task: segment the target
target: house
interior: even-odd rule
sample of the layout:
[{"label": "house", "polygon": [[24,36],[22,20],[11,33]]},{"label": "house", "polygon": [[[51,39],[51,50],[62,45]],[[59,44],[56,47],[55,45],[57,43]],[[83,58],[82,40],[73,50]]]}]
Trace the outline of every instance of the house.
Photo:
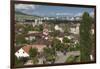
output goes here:
[{"label": "house", "polygon": [[39,39],[43,36],[42,32],[33,31],[29,31],[31,32],[27,32],[29,33],[25,35],[25,40],[34,40]]},{"label": "house", "polygon": [[45,28],[44,30],[43,28],[43,33],[44,35],[48,35],[49,33],[47,28]]},{"label": "house", "polygon": [[42,32],[34,31],[29,31],[27,35],[25,36],[25,40],[30,40],[41,39],[41,38],[45,40],[48,40],[50,38],[48,37],[49,35],[48,25],[46,24],[44,24],[43,27],[43,31]]},{"label": "house", "polygon": [[36,20],[35,18],[33,25],[32,23],[33,27],[36,25],[43,24],[42,21],[42,19],[38,18]]},{"label": "house", "polygon": [[47,41],[48,39],[49,32],[48,27],[48,26],[49,25],[45,24],[43,26],[43,33],[42,38],[46,39]]},{"label": "house", "polygon": [[61,41],[62,44],[63,42],[63,37],[56,37],[57,39]]},{"label": "house", "polygon": [[47,46],[43,44],[35,44],[33,45],[26,45],[21,48],[15,52],[15,56],[18,58],[25,57],[29,57],[29,52],[31,48],[37,48],[38,52],[43,52],[43,48],[45,48]]},{"label": "house", "polygon": [[39,36],[38,34],[40,34],[40,32],[36,31],[28,31],[28,33],[25,37],[25,40],[30,40],[30,41],[34,39],[35,40],[36,39],[36,35]]},{"label": "house", "polygon": [[[20,48],[16,53],[15,51],[15,56],[18,58],[25,57],[29,57],[29,54],[26,52],[28,51],[26,51],[22,48]],[[28,49],[29,49],[29,48],[28,47]]]},{"label": "house", "polygon": [[54,30],[59,30],[60,32],[64,32],[64,30],[62,28],[57,25],[56,24],[54,28],[56,29]]},{"label": "house", "polygon": [[80,16],[76,16],[75,19],[77,21],[79,21],[83,18]]},{"label": "house", "polygon": [[70,28],[70,33],[77,34],[79,34],[79,28],[80,24],[79,23],[77,24],[72,24]]},{"label": "house", "polygon": [[[50,42],[47,40],[43,38],[40,38],[43,36],[47,37],[45,36],[47,35],[45,35],[41,32],[42,33],[38,33],[34,32],[36,33],[32,33],[25,35],[25,39],[27,40],[32,39],[36,39],[34,38],[36,37],[40,37],[37,41],[33,43],[35,44],[31,45],[26,45],[22,47],[15,52],[15,56],[18,58],[23,57],[29,57],[29,50],[32,48],[37,48],[39,53],[43,52],[43,48],[48,47],[46,46],[50,45]],[[35,36],[35,37],[34,37],[34,36]]]}]

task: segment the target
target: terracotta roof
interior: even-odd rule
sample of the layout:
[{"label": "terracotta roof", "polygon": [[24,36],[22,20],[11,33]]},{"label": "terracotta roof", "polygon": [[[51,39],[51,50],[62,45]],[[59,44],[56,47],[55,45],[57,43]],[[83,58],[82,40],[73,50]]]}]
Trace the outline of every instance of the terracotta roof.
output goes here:
[{"label": "terracotta roof", "polygon": [[44,47],[45,49],[46,45],[32,45],[32,48],[37,48],[38,50],[38,52],[44,51],[43,50]]},{"label": "terracotta roof", "polygon": [[42,45],[36,44],[38,45],[28,45],[21,48],[27,53],[29,53],[29,50],[32,48],[37,48],[38,50],[38,52],[40,52],[44,50],[42,49],[46,47],[46,45]]},{"label": "terracotta roof", "polygon": [[29,46],[25,46],[21,48],[27,53],[29,53],[29,49],[30,50],[32,46],[28,45]]}]

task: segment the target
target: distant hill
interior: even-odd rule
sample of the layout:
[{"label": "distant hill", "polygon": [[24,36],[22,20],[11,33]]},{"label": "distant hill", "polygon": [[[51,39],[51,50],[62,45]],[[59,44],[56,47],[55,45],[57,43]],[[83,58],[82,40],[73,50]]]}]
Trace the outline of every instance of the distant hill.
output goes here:
[{"label": "distant hill", "polygon": [[21,15],[32,16],[39,17],[41,16],[33,15],[27,14],[19,11],[15,11],[15,14],[17,15]]},{"label": "distant hill", "polygon": [[23,12],[17,11],[16,12],[15,10],[15,14],[22,15],[29,15],[24,13]]},{"label": "distant hill", "polygon": [[15,11],[15,19],[18,21],[20,21],[24,19],[31,19],[40,18],[40,16],[34,15],[30,15],[19,11]]}]

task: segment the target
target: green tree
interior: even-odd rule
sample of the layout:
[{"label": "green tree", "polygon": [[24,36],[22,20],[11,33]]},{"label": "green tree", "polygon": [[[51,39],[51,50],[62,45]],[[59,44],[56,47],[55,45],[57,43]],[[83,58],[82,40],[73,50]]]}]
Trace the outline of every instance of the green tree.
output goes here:
[{"label": "green tree", "polygon": [[53,32],[51,32],[51,36],[55,37],[59,35],[60,33],[60,31],[58,30],[53,30]]},{"label": "green tree", "polygon": [[65,24],[64,27],[64,33],[69,33],[70,28],[69,25]]},{"label": "green tree", "polygon": [[44,48],[44,55],[46,59],[46,60],[51,62],[55,60],[56,56],[56,53],[53,48]]},{"label": "green tree", "polygon": [[52,45],[55,50],[56,51],[60,51],[61,49],[61,45],[62,45],[60,40],[59,40],[55,38],[52,40]]},{"label": "green tree", "polygon": [[83,62],[90,61],[91,45],[92,47],[91,36],[91,27],[92,23],[91,18],[87,12],[84,12],[83,17],[82,15],[82,20],[80,24],[80,48],[81,54],[80,58],[81,56],[81,61]]},{"label": "green tree", "polygon": [[63,40],[64,43],[70,43],[70,39],[69,39],[66,37],[64,37]]},{"label": "green tree", "polygon": [[29,51],[30,58],[33,58],[37,56],[38,52],[36,48],[31,48]]},{"label": "green tree", "polygon": [[70,55],[66,60],[65,62],[67,63],[71,63],[80,62],[80,56],[74,56]]},{"label": "green tree", "polygon": [[39,31],[39,32],[43,31],[43,25],[36,25],[33,30],[35,31]]},{"label": "green tree", "polygon": [[26,34],[27,32],[25,30],[26,26],[22,24],[16,23],[15,26],[16,35],[20,34],[18,33],[22,34]]},{"label": "green tree", "polygon": [[27,42],[24,37],[23,35],[17,35],[15,39],[16,41],[16,45],[20,45],[28,43]]},{"label": "green tree", "polygon": [[29,33],[28,32],[33,30],[33,26],[29,24],[30,25],[22,25],[24,26],[23,29],[22,33],[25,34]]},{"label": "green tree", "polygon": [[67,44],[61,43],[62,42],[58,39],[54,38],[52,42],[52,46],[54,46],[52,48],[56,51],[60,51],[66,53],[68,46]]},{"label": "green tree", "polygon": [[33,63],[33,64],[37,64],[38,62],[38,57],[37,59],[38,51],[36,48],[32,48],[29,50],[29,54],[31,59]]},{"label": "green tree", "polygon": [[15,56],[15,64],[16,66],[20,66],[24,65],[22,61]]},{"label": "green tree", "polygon": [[33,64],[37,64],[39,60],[38,61],[37,57],[36,57],[32,58],[32,60]]},{"label": "green tree", "polygon": [[78,51],[80,50],[80,46],[79,43],[77,43],[73,46],[75,46],[75,50]]}]

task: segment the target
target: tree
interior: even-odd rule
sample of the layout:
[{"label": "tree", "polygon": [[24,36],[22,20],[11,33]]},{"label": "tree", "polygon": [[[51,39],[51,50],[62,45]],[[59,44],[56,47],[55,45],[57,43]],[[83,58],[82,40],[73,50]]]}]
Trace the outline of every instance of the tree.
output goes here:
[{"label": "tree", "polygon": [[81,54],[80,58],[81,56],[81,61],[83,62],[90,61],[90,56],[92,43],[91,40],[91,24],[92,26],[91,18],[87,12],[84,12],[83,17],[82,15],[82,20],[80,24],[80,48]]},{"label": "tree", "polygon": [[64,44],[64,47],[63,45],[64,52],[62,52],[66,55],[67,50],[68,52],[69,45],[68,44]]},{"label": "tree", "polygon": [[40,61],[36,58],[38,57],[36,57],[32,58],[33,65],[34,64],[36,64]]},{"label": "tree", "polygon": [[54,62],[54,61],[56,57],[56,52],[52,49],[54,48],[44,48],[44,55],[47,61]]},{"label": "tree", "polygon": [[71,41],[66,37],[64,37],[63,40],[64,43],[69,43]]},{"label": "tree", "polygon": [[60,51],[61,45],[61,41],[55,38],[52,40],[52,45],[55,50],[56,51]]},{"label": "tree", "polygon": [[38,52],[36,48],[31,48],[29,51],[30,58],[33,58],[37,56]]},{"label": "tree", "polygon": [[29,32],[27,31],[32,31],[33,30],[33,26],[29,24],[30,25],[25,25],[24,31]]},{"label": "tree", "polygon": [[64,33],[69,33],[69,29],[70,31],[69,25],[65,24],[64,27]]},{"label": "tree", "polygon": [[15,56],[15,64],[16,66],[20,66],[24,65],[22,61]]},{"label": "tree", "polygon": [[43,25],[39,24],[41,25],[36,25],[33,30],[35,31],[39,31],[39,32],[43,31]]},{"label": "tree", "polygon": [[60,31],[58,30],[53,30],[53,32],[51,32],[51,36],[55,37],[59,35],[60,33]]},{"label": "tree", "polygon": [[69,49],[71,48],[71,45],[70,47],[68,43],[71,43],[71,40],[66,37],[64,37],[63,40],[64,46],[64,48],[65,54],[68,50]]},{"label": "tree", "polygon": [[20,45],[28,43],[27,42],[22,34],[17,36],[16,35],[15,42],[16,40],[16,45]]},{"label": "tree", "polygon": [[66,60],[65,62],[68,63],[73,63],[81,61],[80,60],[80,56],[74,56],[70,55]]},{"label": "tree", "polygon": [[37,56],[38,54],[38,52],[36,48],[31,48],[29,51],[30,58],[32,59],[33,63],[33,64],[37,64],[38,60]]},{"label": "tree", "polygon": [[75,50],[78,51],[80,50],[80,47],[79,43],[76,43],[74,46]]},{"label": "tree", "polygon": [[[19,31],[23,32],[24,29],[24,25],[17,23],[15,25],[15,30],[19,32]],[[21,30],[20,31],[20,29],[21,29]]]}]

